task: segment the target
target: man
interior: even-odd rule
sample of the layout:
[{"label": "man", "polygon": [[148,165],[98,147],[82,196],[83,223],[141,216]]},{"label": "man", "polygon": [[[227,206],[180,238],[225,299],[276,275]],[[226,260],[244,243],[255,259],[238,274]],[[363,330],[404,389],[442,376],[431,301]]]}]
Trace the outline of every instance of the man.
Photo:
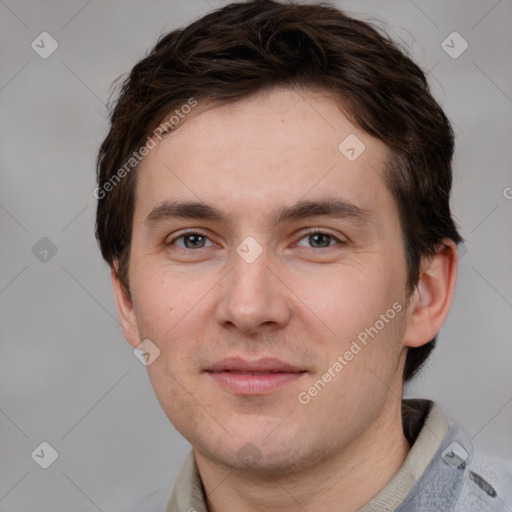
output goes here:
[{"label": "man", "polygon": [[111,127],[98,156],[97,235],[104,258],[109,264],[120,318],[127,340],[143,354],[154,390],[168,418],[194,448],[179,473],[165,511],[323,511],[508,510],[512,506],[510,473],[497,463],[475,456],[469,437],[445,417],[436,405],[424,400],[401,401],[404,381],[410,380],[425,362],[448,312],[456,279],[459,236],[449,208],[453,135],[448,119],[430,94],[423,72],[378,30],[329,6],[284,4],[268,0],[230,4],[162,38],[148,56],[133,68],[112,111]]}]

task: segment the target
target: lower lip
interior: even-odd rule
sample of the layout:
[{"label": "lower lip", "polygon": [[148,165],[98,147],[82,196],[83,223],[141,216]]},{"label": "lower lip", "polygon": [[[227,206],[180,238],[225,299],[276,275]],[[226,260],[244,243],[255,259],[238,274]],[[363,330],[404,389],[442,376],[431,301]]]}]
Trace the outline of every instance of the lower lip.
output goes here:
[{"label": "lower lip", "polygon": [[240,395],[262,395],[273,391],[287,384],[289,384],[299,379],[306,372],[282,373],[273,373],[257,375],[231,372],[209,372],[210,375],[222,386]]}]

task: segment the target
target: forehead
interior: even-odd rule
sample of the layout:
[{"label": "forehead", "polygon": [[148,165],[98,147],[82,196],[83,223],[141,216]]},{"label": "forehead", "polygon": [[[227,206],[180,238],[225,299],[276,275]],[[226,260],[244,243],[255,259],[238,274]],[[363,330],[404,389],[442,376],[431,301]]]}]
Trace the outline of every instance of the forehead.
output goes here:
[{"label": "forehead", "polygon": [[151,207],[171,197],[245,207],[245,214],[252,208],[273,202],[282,204],[287,197],[294,201],[329,195],[336,191],[353,202],[363,201],[366,205],[381,199],[387,192],[382,179],[382,171],[389,155],[386,145],[349,121],[339,108],[336,98],[329,92],[314,90],[297,90],[282,88],[260,93],[239,101],[223,105],[199,104],[176,130],[164,137],[139,165],[136,208],[148,214]]}]

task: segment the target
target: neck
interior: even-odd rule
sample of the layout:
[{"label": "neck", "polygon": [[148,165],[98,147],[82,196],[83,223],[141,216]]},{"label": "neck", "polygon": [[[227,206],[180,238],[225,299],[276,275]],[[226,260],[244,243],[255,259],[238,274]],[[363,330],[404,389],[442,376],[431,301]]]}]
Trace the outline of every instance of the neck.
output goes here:
[{"label": "neck", "polygon": [[329,459],[314,467],[305,467],[300,471],[283,476],[262,476],[221,467],[199,454],[195,452],[196,461],[205,490],[207,504],[209,512],[221,512],[227,510],[243,510],[249,512],[276,510],[284,512],[300,510],[316,511],[335,510],[339,512],[355,512],[374,498],[389,482],[403,463],[409,451],[410,447],[403,433],[400,401],[393,397],[393,401],[378,419],[349,446],[340,453],[334,453]]}]

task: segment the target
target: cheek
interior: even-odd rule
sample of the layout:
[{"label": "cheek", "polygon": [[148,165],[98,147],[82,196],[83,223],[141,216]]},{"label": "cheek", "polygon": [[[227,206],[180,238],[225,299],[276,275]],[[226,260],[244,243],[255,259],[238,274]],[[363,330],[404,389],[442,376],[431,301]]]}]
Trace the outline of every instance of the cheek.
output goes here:
[{"label": "cheek", "polygon": [[395,277],[392,267],[387,269],[378,260],[374,264],[350,263],[320,270],[307,274],[297,272],[291,279],[294,284],[294,288],[306,307],[307,306],[335,332],[348,333],[352,330],[367,327],[369,323],[373,324],[378,318],[381,313],[385,313],[395,301],[402,301],[403,291],[400,278]]},{"label": "cheek", "polygon": [[405,310],[405,292],[401,275],[396,277],[397,270],[390,267],[386,272],[383,264],[377,263],[373,265],[352,265],[340,267],[328,275],[305,278],[297,275],[294,281],[298,285],[299,293],[304,303],[315,315],[308,314],[312,322],[317,322],[318,317],[328,328],[330,333],[325,336],[313,335],[316,350],[325,355],[325,362],[328,368],[334,364],[339,356],[344,356],[343,363],[344,367],[337,382],[343,382],[341,393],[351,388],[351,392],[370,392],[377,379],[372,371],[386,381],[392,378],[399,360],[406,321]]},{"label": "cheek", "polygon": [[132,290],[134,310],[138,323],[140,335],[152,339],[163,351],[171,343],[177,331],[187,323],[189,317],[194,314],[194,310],[204,293],[204,284],[201,279],[194,279],[179,273],[174,273],[158,265],[148,265],[147,269],[138,268],[136,272]]},{"label": "cheek", "polygon": [[200,390],[194,388],[190,388],[190,384],[174,367],[169,365],[169,362],[165,356],[161,357],[152,364],[147,367],[149,377],[156,396],[163,410],[168,418],[178,431],[188,439],[187,433],[194,430],[194,426],[201,423],[207,425],[209,420],[204,417],[204,409],[200,406],[203,402],[208,403],[201,396]]}]

